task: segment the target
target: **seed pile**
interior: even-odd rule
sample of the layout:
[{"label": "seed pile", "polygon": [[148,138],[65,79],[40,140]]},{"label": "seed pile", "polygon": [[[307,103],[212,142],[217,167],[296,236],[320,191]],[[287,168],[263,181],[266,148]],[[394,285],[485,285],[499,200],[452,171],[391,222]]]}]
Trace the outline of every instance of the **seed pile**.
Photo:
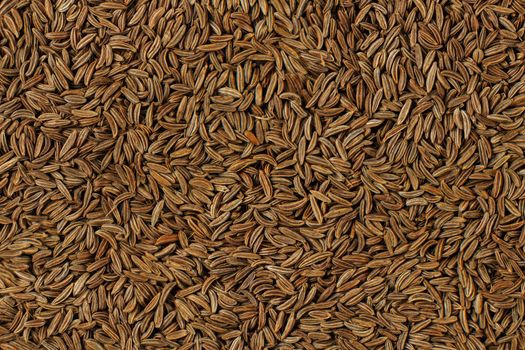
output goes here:
[{"label": "seed pile", "polygon": [[1,0],[0,5],[0,350],[264,349],[519,350],[525,345],[525,42],[525,3],[519,1],[419,0],[380,1],[318,0]]}]

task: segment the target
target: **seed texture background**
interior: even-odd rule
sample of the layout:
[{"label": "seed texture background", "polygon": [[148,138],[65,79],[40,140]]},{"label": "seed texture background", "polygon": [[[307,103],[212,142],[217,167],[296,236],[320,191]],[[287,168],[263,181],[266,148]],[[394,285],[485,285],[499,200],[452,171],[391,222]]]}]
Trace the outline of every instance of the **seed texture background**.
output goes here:
[{"label": "seed texture background", "polygon": [[525,118],[525,3],[515,0],[109,0],[0,0],[0,350],[270,349],[385,350],[519,350],[525,347]]}]

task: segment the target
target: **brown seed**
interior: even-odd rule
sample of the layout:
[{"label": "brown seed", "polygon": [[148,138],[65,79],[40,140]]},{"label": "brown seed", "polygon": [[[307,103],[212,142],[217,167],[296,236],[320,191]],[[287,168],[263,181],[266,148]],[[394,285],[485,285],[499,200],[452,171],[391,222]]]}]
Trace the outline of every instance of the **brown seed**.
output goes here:
[{"label": "brown seed", "polygon": [[523,295],[525,230],[524,137],[524,93],[523,6],[520,2],[421,1],[372,2],[332,1],[134,1],[0,1],[0,329],[0,348],[5,349],[246,349],[522,349],[525,306]]}]

